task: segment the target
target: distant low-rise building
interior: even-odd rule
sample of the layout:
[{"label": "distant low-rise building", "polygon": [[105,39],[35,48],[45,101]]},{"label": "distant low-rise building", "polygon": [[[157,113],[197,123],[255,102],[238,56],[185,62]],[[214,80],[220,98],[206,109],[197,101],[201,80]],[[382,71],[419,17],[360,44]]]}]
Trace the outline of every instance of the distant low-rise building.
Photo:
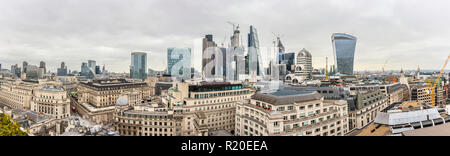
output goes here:
[{"label": "distant low-rise building", "polygon": [[401,102],[403,101],[404,91],[403,93],[404,87],[399,83],[394,83],[390,84],[372,85],[366,85],[350,86],[350,90],[352,93],[360,91],[364,91],[379,90],[388,98],[389,104],[391,104]]},{"label": "distant low-rise building", "polygon": [[289,86],[284,88],[289,90],[306,91],[316,91],[323,96],[325,100],[344,100],[350,96],[350,92],[343,87],[338,86],[332,87],[292,87]]},{"label": "distant low-rise building", "polygon": [[430,88],[425,84],[411,84],[411,100],[414,101],[421,103],[423,103],[431,105],[431,103],[432,103],[430,94],[431,92]]},{"label": "distant low-rise building", "polygon": [[389,106],[389,101],[387,97],[379,90],[370,90],[368,91],[360,91],[353,95],[347,100],[349,107],[349,122],[350,130],[361,129],[373,122],[378,113],[384,109]]}]

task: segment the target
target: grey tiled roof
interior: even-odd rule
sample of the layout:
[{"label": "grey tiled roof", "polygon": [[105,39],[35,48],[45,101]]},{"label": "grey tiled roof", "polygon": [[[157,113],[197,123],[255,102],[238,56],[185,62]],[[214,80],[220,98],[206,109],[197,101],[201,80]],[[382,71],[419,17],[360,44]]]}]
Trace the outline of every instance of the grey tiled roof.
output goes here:
[{"label": "grey tiled roof", "polygon": [[252,100],[253,99],[265,102],[270,104],[277,105],[285,105],[303,102],[311,101],[316,100],[320,100],[323,96],[317,92],[307,91],[284,90],[283,90],[272,93],[258,93],[252,96]]}]

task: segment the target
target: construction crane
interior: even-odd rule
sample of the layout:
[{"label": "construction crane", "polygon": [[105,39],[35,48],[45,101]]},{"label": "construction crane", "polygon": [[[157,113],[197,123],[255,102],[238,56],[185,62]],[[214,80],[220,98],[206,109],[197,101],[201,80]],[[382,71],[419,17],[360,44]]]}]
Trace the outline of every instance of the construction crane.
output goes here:
[{"label": "construction crane", "polygon": [[277,44],[278,44],[280,40],[284,35],[276,34],[273,32],[271,33],[275,36],[273,37],[276,37],[277,41],[276,40]]},{"label": "construction crane", "polygon": [[329,77],[328,68],[328,57],[326,57],[326,81],[329,81]]},{"label": "construction crane", "polygon": [[273,41],[273,43],[274,47],[278,47],[278,45],[276,44],[278,44],[280,39],[280,35],[278,35],[273,32],[272,33],[276,39],[276,40]]},{"label": "construction crane", "polygon": [[435,106],[435,90],[440,79],[442,75],[443,74],[446,67],[450,58],[450,55],[449,55],[446,60],[438,76],[435,80],[434,84],[431,83],[430,79],[427,80],[428,84],[428,86],[429,86],[431,90],[431,95],[430,93],[432,104],[431,102],[432,106]]},{"label": "construction crane", "polygon": [[278,35],[273,32],[271,33],[278,39],[282,38],[280,37],[282,36],[278,34]]},{"label": "construction crane", "polygon": [[388,60],[386,60],[385,63],[382,68],[382,73],[384,76],[385,72],[385,68],[388,62]]},{"label": "construction crane", "polygon": [[226,41],[227,36],[225,34],[225,36],[222,43],[221,44],[223,48]]},{"label": "construction crane", "polygon": [[236,24],[229,21],[227,23],[233,26],[233,31],[234,31],[239,29],[239,25]]}]

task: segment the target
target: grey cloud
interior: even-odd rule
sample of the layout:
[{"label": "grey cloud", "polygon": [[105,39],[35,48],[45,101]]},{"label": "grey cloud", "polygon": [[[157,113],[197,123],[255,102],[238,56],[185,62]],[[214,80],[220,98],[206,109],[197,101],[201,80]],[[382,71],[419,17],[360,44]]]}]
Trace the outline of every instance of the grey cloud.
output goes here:
[{"label": "grey cloud", "polygon": [[128,71],[130,60],[130,51],[135,50],[150,50],[149,67],[160,70],[165,68],[166,51],[168,47],[187,47],[194,48],[193,41],[207,34],[214,34],[216,42],[220,43],[231,35],[231,26],[225,22],[230,21],[240,24],[244,40],[250,24],[257,27],[262,46],[271,46],[274,38],[272,32],[283,35],[282,40],[289,51],[294,52],[306,48],[313,53],[315,68],[323,68],[326,56],[333,58],[330,35],[335,32],[346,32],[359,37],[357,48],[356,69],[361,70],[380,69],[386,59],[390,59],[388,69],[415,69],[419,63],[425,69],[435,69],[440,67],[443,57],[449,54],[450,33],[448,29],[450,16],[449,1],[443,0],[426,1],[420,0],[379,0],[371,1],[349,0],[324,0],[320,1],[310,0],[303,1],[293,0],[278,1],[274,0],[133,0],[126,1],[120,0],[19,0],[11,1],[1,0],[0,5],[0,63],[9,65],[26,61],[36,65],[42,60],[46,61],[51,70],[55,71],[62,60],[73,70],[79,70],[82,62],[93,58],[100,64],[105,64],[109,70],[120,72]]}]

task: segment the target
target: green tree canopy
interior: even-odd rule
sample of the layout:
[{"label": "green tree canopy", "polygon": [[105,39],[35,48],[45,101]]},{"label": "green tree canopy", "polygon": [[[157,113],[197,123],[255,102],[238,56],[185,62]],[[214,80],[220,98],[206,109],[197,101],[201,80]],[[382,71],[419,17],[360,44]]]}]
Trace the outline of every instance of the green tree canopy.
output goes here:
[{"label": "green tree canopy", "polygon": [[0,136],[28,136],[28,134],[20,129],[21,127],[21,125],[19,123],[15,122],[9,117],[6,115],[2,113],[0,115]]}]

